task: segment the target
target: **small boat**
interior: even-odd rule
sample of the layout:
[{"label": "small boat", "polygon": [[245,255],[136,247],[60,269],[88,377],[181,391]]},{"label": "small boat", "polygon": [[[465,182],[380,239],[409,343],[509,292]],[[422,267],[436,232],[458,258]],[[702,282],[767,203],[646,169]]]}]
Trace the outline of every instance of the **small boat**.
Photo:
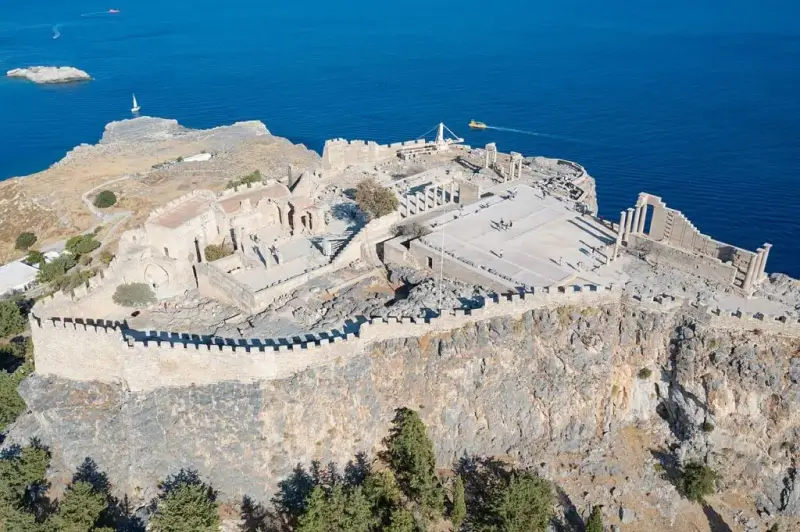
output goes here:
[{"label": "small boat", "polygon": [[108,10],[108,13],[113,14],[121,13],[119,9],[113,9],[113,8]]},{"label": "small boat", "polygon": [[133,98],[133,106],[131,110],[132,113],[137,113],[140,111],[140,107],[137,102],[135,95],[134,93]]},{"label": "small boat", "polygon": [[474,119],[470,121],[469,126],[470,128],[475,129],[485,129],[488,127],[485,123],[477,121],[476,122]]}]

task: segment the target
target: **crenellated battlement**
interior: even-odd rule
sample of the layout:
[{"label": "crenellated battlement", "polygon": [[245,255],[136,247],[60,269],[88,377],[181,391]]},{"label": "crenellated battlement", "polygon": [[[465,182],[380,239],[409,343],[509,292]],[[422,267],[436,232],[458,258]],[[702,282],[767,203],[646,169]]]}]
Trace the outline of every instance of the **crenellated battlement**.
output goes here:
[{"label": "crenellated battlement", "polygon": [[[418,337],[433,333],[446,333],[472,323],[496,318],[520,316],[531,310],[569,306],[582,307],[619,303],[623,297],[622,289],[590,284],[553,287],[539,287],[515,293],[488,295],[478,307],[446,310],[439,315],[427,318],[402,316],[353,318],[341,327],[327,332],[275,338],[237,339],[191,333],[133,329],[125,322],[86,318],[38,316],[38,307],[31,316],[31,328],[37,352],[37,372],[75,380],[124,381],[131,390],[143,390],[161,387],[199,385],[225,381],[250,382],[288,377],[298,371],[342,360],[362,352],[373,343],[387,340]],[[760,329],[781,334],[800,334],[800,319],[708,309],[710,326]],[[684,300],[666,294],[645,298],[634,296],[636,306],[669,313],[684,304]]]}]

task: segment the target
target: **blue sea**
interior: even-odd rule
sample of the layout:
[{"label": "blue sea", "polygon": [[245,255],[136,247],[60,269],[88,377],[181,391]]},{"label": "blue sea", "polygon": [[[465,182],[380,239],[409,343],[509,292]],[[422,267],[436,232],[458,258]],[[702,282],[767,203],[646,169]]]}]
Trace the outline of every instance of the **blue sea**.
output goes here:
[{"label": "blue sea", "polygon": [[[790,0],[559,0],[378,1],[370,0],[282,2],[270,1],[134,0],[0,2],[0,70],[33,65],[71,65],[88,71],[96,80],[85,84],[49,87],[0,78],[0,179],[43,170],[80,142],[97,142],[107,122],[130,117],[131,93],[136,93],[144,114],[172,118],[189,127],[205,128],[250,119],[260,119],[275,133],[320,151],[325,138],[340,137],[394,141],[418,137],[441,120],[476,146],[495,140],[501,150],[567,158],[583,163],[597,179],[601,214],[616,219],[620,210],[633,204],[640,190],[662,196],[670,206],[683,210],[703,233],[753,250],[766,241],[774,244],[768,269],[800,276],[797,209],[800,193],[800,3]],[[471,131],[465,126],[471,118],[518,131]],[[121,9],[119,14],[102,13],[110,8]]]}]

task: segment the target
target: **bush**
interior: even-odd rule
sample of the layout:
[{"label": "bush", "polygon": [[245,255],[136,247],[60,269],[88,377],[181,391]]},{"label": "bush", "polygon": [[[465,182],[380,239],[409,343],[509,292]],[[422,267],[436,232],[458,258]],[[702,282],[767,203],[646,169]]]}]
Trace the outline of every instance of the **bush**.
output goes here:
[{"label": "bush", "polygon": [[412,239],[421,237],[431,233],[431,229],[427,226],[414,222],[406,225],[396,226],[393,230],[393,234],[396,236],[406,236]]},{"label": "bush", "polygon": [[52,285],[56,290],[60,290],[68,292],[82,285],[85,285],[88,280],[95,276],[95,270],[85,270],[83,271],[75,272],[71,274],[59,276],[52,281]]},{"label": "bush", "polygon": [[399,201],[396,195],[389,189],[380,185],[373,179],[370,178],[359,183],[356,190],[356,201],[363,212],[367,213],[371,219],[378,218],[389,214],[397,209],[399,205]]},{"label": "bush", "polygon": [[430,513],[441,513],[444,505],[444,494],[435,474],[435,456],[432,442],[428,437],[426,428],[416,412],[407,408],[399,408],[396,412],[389,435],[386,440],[386,457],[402,488],[411,499],[416,501]]},{"label": "bush", "polygon": [[68,255],[63,255],[41,266],[38,274],[37,275],[37,281],[42,282],[50,282],[65,275],[67,271],[76,265],[76,260],[74,256]]},{"label": "bush", "polygon": [[227,189],[231,189],[243,185],[248,185],[252,183],[262,182],[262,177],[261,172],[257,170],[239,179],[228,182],[226,186]]},{"label": "bush", "polygon": [[99,254],[99,258],[102,263],[107,266],[111,263],[115,256],[110,252],[108,250],[104,250]]},{"label": "bush", "polygon": [[206,260],[208,262],[212,262],[221,258],[231,255],[233,251],[231,247],[222,245],[215,245],[211,244],[206,246],[204,251]]},{"label": "bush", "polygon": [[42,265],[45,261],[45,257],[43,253],[37,250],[30,250],[24,261],[31,265]]},{"label": "bush", "polygon": [[67,241],[65,246],[67,250],[77,257],[84,254],[89,253],[100,247],[100,242],[96,241],[93,234],[87,234],[85,235],[79,235],[72,237]]},{"label": "bush", "polygon": [[602,516],[601,506],[597,505],[593,507],[585,528],[585,532],[604,532],[604,527],[603,523]]},{"label": "bush", "polygon": [[4,431],[7,426],[15,421],[20,414],[26,410],[26,404],[17,391],[19,383],[28,373],[29,365],[23,365],[13,373],[9,373],[5,370],[0,371],[0,431]]},{"label": "bush", "polygon": [[650,378],[652,374],[652,371],[648,368],[641,368],[638,373],[637,375],[639,379],[646,380]]},{"label": "bush", "polygon": [[18,334],[24,331],[26,321],[18,304],[12,300],[2,300],[0,303],[0,338]]},{"label": "bush", "polygon": [[701,428],[703,432],[707,433],[711,433],[715,429],[715,425],[708,421],[706,421],[702,423]]},{"label": "bush", "polygon": [[113,191],[107,190],[103,190],[96,196],[93,203],[95,207],[102,208],[107,208],[112,206],[117,203],[117,198]]},{"label": "bush", "polygon": [[26,251],[37,241],[36,235],[30,232],[24,232],[19,234],[16,240],[15,248],[19,250]]},{"label": "bush", "polygon": [[691,461],[685,465],[681,472],[680,485],[683,495],[689,499],[696,502],[702,502],[706,496],[713,494],[716,490],[717,473],[708,466],[697,461]]},{"label": "bush", "polygon": [[152,289],[148,284],[142,283],[128,283],[119,285],[116,289],[112,299],[117,304],[124,307],[144,307],[156,301],[155,295]]}]

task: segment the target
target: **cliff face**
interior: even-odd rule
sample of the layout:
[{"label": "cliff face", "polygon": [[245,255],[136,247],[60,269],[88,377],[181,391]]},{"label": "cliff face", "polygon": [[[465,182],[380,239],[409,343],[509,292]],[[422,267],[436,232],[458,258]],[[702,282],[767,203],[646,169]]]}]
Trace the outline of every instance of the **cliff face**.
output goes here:
[{"label": "cliff face", "polygon": [[[116,386],[31,378],[20,387],[31,411],[15,424],[9,439],[20,443],[35,435],[54,449],[54,477],[65,479],[86,456],[94,458],[116,483],[117,489],[142,498],[151,496],[157,480],[181,467],[196,468],[228,496],[250,495],[264,500],[298,463],[306,465],[313,461],[345,463],[361,450],[373,454],[380,446],[396,407],[417,408],[428,424],[441,466],[450,466],[466,455],[496,455],[536,468],[560,482],[572,477],[616,474],[600,455],[632,429],[649,435],[641,452],[649,458],[634,467],[651,485],[656,477],[653,456],[706,458],[722,472],[722,488],[756,496],[758,504],[772,513],[800,515],[800,488],[795,470],[800,438],[800,341],[750,332],[712,330],[686,310],[673,315],[642,311],[624,303],[595,308],[565,307],[532,311],[517,319],[494,319],[442,335],[375,343],[371,352],[328,367],[306,371],[287,380],[263,382],[258,385],[224,384],[199,388],[160,389],[151,393],[129,393]],[[641,493],[667,489],[664,482],[655,487],[641,486]],[[653,512],[670,513],[663,504],[653,502]]]}]

